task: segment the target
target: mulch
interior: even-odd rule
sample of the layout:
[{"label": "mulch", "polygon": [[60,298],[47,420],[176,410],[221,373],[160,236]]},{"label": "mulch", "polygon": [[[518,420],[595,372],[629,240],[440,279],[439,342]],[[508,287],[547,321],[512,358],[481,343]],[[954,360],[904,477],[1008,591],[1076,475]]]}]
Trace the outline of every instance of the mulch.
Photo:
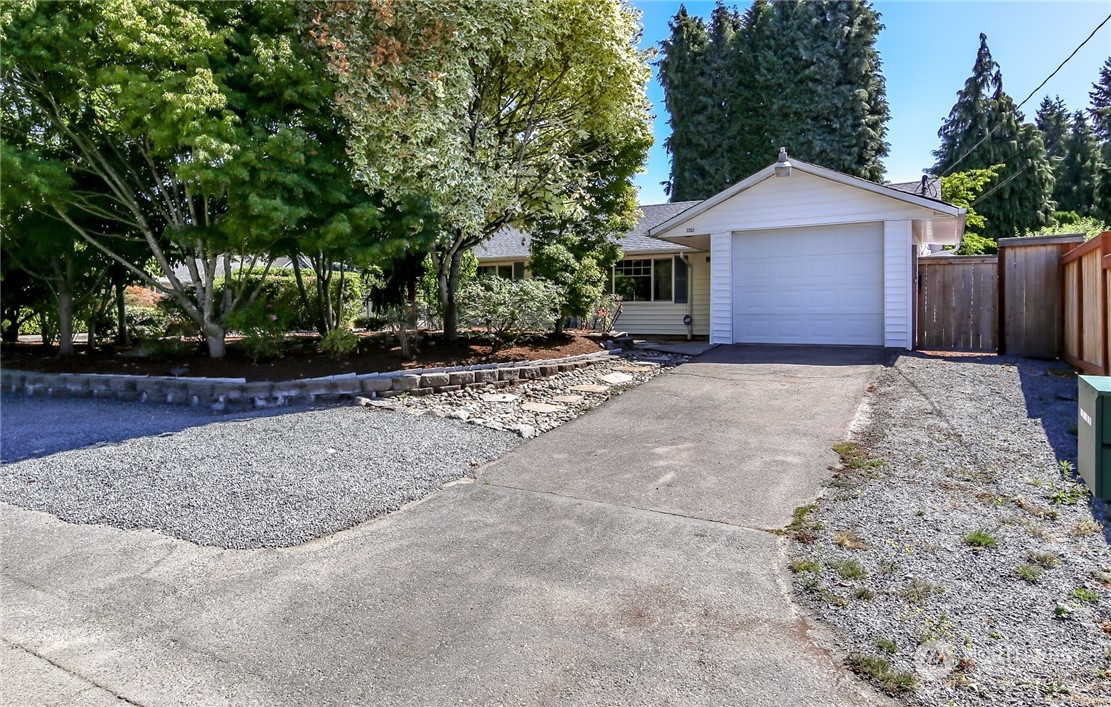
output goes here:
[{"label": "mulch", "polygon": [[359,352],[340,361],[317,351],[318,336],[293,336],[281,358],[255,363],[236,340],[229,338],[226,358],[215,360],[210,358],[202,341],[184,355],[157,359],[134,356],[137,350],[108,347],[89,353],[78,343],[76,355],[67,359],[58,358],[53,352],[38,344],[4,344],[0,359],[4,368],[32,371],[62,373],[104,373],[137,375],[228,378],[244,378],[249,381],[291,380],[349,373],[367,373],[419,368],[430,368],[551,359],[597,352],[602,349],[599,343],[580,332],[568,332],[563,335],[536,337],[496,352],[481,338],[463,335],[458,342],[446,342],[439,333],[422,340],[415,359],[406,360],[392,335],[379,333],[361,334]]}]

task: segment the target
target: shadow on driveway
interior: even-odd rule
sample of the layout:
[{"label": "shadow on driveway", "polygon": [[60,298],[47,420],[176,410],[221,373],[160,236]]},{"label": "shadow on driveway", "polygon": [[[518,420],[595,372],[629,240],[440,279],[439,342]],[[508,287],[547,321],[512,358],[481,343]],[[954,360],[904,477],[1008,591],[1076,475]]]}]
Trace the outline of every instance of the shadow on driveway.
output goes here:
[{"label": "shadow on driveway", "polygon": [[94,445],[118,443],[133,438],[172,433],[193,427],[239,419],[288,414],[300,412],[302,408],[278,408],[232,413],[216,413],[205,409],[149,404],[140,404],[109,400],[29,398],[5,396],[0,405],[0,463],[10,463]]}]

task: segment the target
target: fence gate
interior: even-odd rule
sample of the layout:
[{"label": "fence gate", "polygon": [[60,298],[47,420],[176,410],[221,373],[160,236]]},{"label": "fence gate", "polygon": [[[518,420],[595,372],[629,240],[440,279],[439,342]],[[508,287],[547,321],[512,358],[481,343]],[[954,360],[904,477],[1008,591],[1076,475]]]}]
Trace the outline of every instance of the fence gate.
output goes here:
[{"label": "fence gate", "polygon": [[998,256],[925,256],[918,258],[917,276],[916,349],[954,350],[996,352],[998,345]]},{"label": "fence gate", "polygon": [[1063,273],[1062,262],[1065,255],[1083,242],[1083,235],[1042,236],[1000,239],[1001,335],[1000,353],[1031,358],[1056,358],[1061,350],[1064,332],[1063,325]]}]

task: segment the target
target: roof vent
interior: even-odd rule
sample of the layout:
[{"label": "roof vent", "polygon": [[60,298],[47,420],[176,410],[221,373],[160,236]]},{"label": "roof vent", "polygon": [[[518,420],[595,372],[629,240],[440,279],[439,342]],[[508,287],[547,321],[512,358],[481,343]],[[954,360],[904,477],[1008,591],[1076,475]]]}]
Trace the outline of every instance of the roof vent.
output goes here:
[{"label": "roof vent", "polygon": [[778,160],[774,167],[775,175],[778,177],[789,177],[791,174],[792,166],[788,159],[786,147],[781,147],[779,153]]}]

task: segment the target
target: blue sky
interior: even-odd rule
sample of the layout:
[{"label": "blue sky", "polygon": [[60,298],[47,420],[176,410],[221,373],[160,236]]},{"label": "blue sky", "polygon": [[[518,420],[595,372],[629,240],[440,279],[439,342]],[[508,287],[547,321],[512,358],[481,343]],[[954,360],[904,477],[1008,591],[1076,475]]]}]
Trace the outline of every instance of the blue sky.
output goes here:
[{"label": "blue sky", "polygon": [[[972,69],[980,31],[986,34],[993,57],[1001,66],[1004,88],[1016,102],[1024,99],[1111,11],[1111,0],[1072,2],[913,2],[898,0],[874,1],[885,26],[878,40],[892,118],[888,124],[890,153],[884,161],[887,181],[913,181],[934,162],[931,153],[938,145],[937,132]],[[1031,122],[1043,95],[1059,95],[1071,111],[1088,107],[1088,94],[1104,61],[1111,55],[1111,23],[1107,24],[1052,80],[1021,109]],[[661,184],[669,175],[669,158],[662,145],[669,132],[661,88],[654,74],[648,93],[655,107],[655,144],[650,154],[646,173],[637,177],[641,203],[648,204],[668,201]],[[643,14],[644,33],[642,46],[655,46],[668,35],[668,23],[682,3],[670,0],[630,0]],[[687,1],[688,12],[708,18],[715,2]],[[745,10],[751,2],[726,3]],[[776,156],[768,154],[769,165]]]}]

